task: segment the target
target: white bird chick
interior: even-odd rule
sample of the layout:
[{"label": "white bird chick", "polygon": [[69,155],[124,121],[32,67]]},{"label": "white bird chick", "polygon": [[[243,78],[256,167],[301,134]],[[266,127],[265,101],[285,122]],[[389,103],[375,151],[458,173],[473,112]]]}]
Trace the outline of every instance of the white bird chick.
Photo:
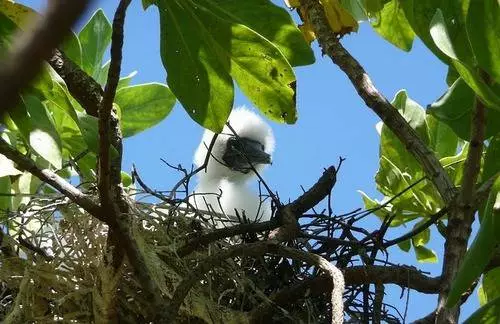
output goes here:
[{"label": "white bird chick", "polygon": [[[265,221],[270,219],[271,215],[270,202],[261,202],[261,197],[249,187],[249,181],[256,178],[252,166],[259,172],[263,170],[267,164],[271,164],[271,155],[274,149],[275,142],[271,127],[257,115],[244,107],[234,108],[229,117],[229,123],[237,135],[236,137],[227,125],[218,136],[212,148],[206,169],[199,172],[198,184],[191,199],[191,203],[199,209],[212,210],[220,214],[228,215],[229,223],[224,221],[224,225],[232,225],[235,221],[236,210],[240,216],[244,215],[250,221]],[[206,158],[209,146],[214,135],[212,131],[206,130],[196,151],[193,163],[198,167],[202,166]],[[223,227],[223,222],[218,222],[216,227]]]}]

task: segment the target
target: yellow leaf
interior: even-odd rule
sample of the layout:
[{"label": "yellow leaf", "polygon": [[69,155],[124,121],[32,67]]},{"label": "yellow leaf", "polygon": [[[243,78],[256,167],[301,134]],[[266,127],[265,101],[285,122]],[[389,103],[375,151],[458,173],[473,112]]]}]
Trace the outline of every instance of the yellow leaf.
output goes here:
[{"label": "yellow leaf", "polygon": [[19,4],[13,2],[8,0],[0,0],[0,12],[7,17],[19,27],[23,27],[30,20],[34,19],[37,14],[34,10],[26,6]]},{"label": "yellow leaf", "polygon": [[309,20],[307,13],[303,7],[300,7],[298,11],[299,15],[301,18],[303,22],[303,24],[298,26],[303,35],[305,39],[309,44],[313,41],[315,40],[316,36],[314,32],[313,28]]},{"label": "yellow leaf", "polygon": [[321,0],[320,2],[323,6],[327,19],[331,28],[333,32],[341,36],[350,32],[358,30],[358,23],[347,10],[343,8],[339,1],[340,0]]}]

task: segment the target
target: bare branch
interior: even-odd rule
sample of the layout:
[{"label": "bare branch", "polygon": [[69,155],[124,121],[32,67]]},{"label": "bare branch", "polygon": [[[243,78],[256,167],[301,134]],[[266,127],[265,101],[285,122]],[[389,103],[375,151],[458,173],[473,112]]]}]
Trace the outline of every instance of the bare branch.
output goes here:
[{"label": "bare branch", "polygon": [[0,115],[4,114],[6,110],[14,106],[17,102],[19,93],[28,83],[34,79],[41,67],[43,60],[48,60],[52,54],[52,50],[58,46],[70,29],[73,24],[85,9],[90,2],[85,0],[78,1],[64,0],[54,0],[48,2],[48,8],[44,15],[39,18],[31,28],[26,28],[26,32],[15,38],[15,43],[4,60],[0,64],[0,98],[2,98],[2,104],[0,108]]},{"label": "bare branch", "polygon": [[319,4],[318,0],[300,0],[301,4],[306,10],[320,45],[324,53],[329,56],[334,63],[348,76],[356,90],[367,106],[372,109],[400,140],[411,154],[418,160],[427,175],[436,187],[441,196],[446,204],[449,204],[454,198],[456,194],[456,189],[438,159],[420,138],[415,130],[408,124],[404,118],[375,87],[371,79],[363,68],[340,43],[336,35],[332,32],[326,19],[323,7]]},{"label": "bare branch", "polygon": [[85,194],[49,169],[41,169],[36,166],[35,162],[22,154],[12,147],[0,137],[0,153],[4,155],[11,160],[16,163],[18,169],[32,173],[42,181],[50,185],[64,195],[95,217],[103,221],[105,221],[100,213],[100,206]]}]

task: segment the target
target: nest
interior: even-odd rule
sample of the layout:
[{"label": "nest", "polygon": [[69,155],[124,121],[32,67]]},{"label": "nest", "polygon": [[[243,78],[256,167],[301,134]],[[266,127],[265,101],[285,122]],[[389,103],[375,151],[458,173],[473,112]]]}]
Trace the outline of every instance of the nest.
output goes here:
[{"label": "nest", "polygon": [[[5,323],[43,323],[62,322],[75,323],[108,322],[111,317],[125,323],[162,322],[151,315],[151,303],[141,287],[140,281],[127,260],[118,268],[111,262],[117,251],[109,247],[110,233],[108,226],[92,217],[65,197],[31,198],[28,204],[8,215],[8,225],[1,234],[2,246],[0,274],[1,289],[0,304],[0,319]],[[209,271],[194,279],[195,283],[184,298],[176,319],[180,323],[330,323],[331,305],[330,291],[323,289],[311,291],[300,287],[321,276],[319,268],[295,259],[267,253],[257,256],[230,256],[209,267]],[[163,295],[168,299],[173,297],[177,287],[208,258],[241,243],[255,243],[268,241],[270,230],[263,230],[225,237],[206,244],[188,245],[214,229],[215,215],[190,208],[180,207],[180,200],[158,203],[144,203],[137,200],[128,200],[130,205],[130,230],[144,257],[146,264]],[[319,238],[332,238],[345,223],[359,212],[338,217],[331,214],[331,207],[320,212],[302,215],[304,221],[300,221],[300,232],[310,235],[283,242],[285,246],[321,256],[330,262],[349,264],[358,253],[348,246],[334,245]],[[354,319],[362,307],[357,297],[361,288],[350,287],[345,293],[346,311]],[[390,321],[394,317],[386,312],[386,320]]]}]

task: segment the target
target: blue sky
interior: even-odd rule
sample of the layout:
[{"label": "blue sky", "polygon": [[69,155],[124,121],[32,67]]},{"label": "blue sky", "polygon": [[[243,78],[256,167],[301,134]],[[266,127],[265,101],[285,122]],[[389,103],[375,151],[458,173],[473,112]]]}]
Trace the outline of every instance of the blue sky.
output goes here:
[{"label": "blue sky", "polygon": [[[315,43],[316,64],[296,69],[298,118],[296,125],[271,123],[276,139],[276,147],[272,165],[264,174],[265,179],[284,201],[296,198],[301,192],[301,185],[307,188],[321,175],[323,168],[338,162],[339,155],[346,158],[333,193],[333,205],[335,213],[340,214],[362,206],[362,202],[357,190],[362,190],[372,197],[380,197],[375,188],[374,176],[378,166],[378,153],[379,137],[374,126],[379,120],[375,114],[364,105],[347,78],[327,57],[323,57]],[[391,100],[398,90],[406,89],[410,97],[425,107],[439,97],[446,88],[445,79],[446,67],[431,54],[420,41],[416,41],[411,52],[406,54],[376,35],[367,23],[362,23],[358,33],[344,37],[342,43],[365,68],[380,91]],[[190,167],[194,151],[199,143],[203,129],[189,118],[180,104],[176,104],[171,114],[157,126],[126,140],[123,167],[125,171],[130,171],[132,163],[135,163],[144,181],[154,188],[168,190],[179,180],[180,175],[162,163],[161,157],[171,163]],[[122,72],[123,76],[137,69],[133,83],[165,82],[166,74],[159,57],[159,25],[158,12],[154,6],[144,12],[140,1],[133,0],[127,14]],[[436,307],[436,298],[411,292],[407,318],[409,322],[427,314]],[[413,254],[402,253],[397,248],[390,250],[392,262],[412,264],[437,276],[441,270],[441,264],[417,264]],[[93,2],[92,8],[79,23],[86,21],[96,8],[103,8],[108,18],[112,19],[117,1],[101,1]],[[406,296],[399,300],[400,288],[393,287],[385,292],[393,296],[385,300],[395,305],[403,312]],[[475,294],[463,309],[462,319],[478,306]],[[430,247],[442,256],[442,240],[432,240]],[[239,91],[235,99],[236,105],[252,106]],[[33,0],[20,2],[39,9],[45,1]],[[363,225],[372,229],[380,224],[374,216]],[[395,231],[394,236],[407,230]],[[433,231],[433,238],[438,238],[437,232]],[[282,5],[282,1],[274,1],[277,5]]]}]

